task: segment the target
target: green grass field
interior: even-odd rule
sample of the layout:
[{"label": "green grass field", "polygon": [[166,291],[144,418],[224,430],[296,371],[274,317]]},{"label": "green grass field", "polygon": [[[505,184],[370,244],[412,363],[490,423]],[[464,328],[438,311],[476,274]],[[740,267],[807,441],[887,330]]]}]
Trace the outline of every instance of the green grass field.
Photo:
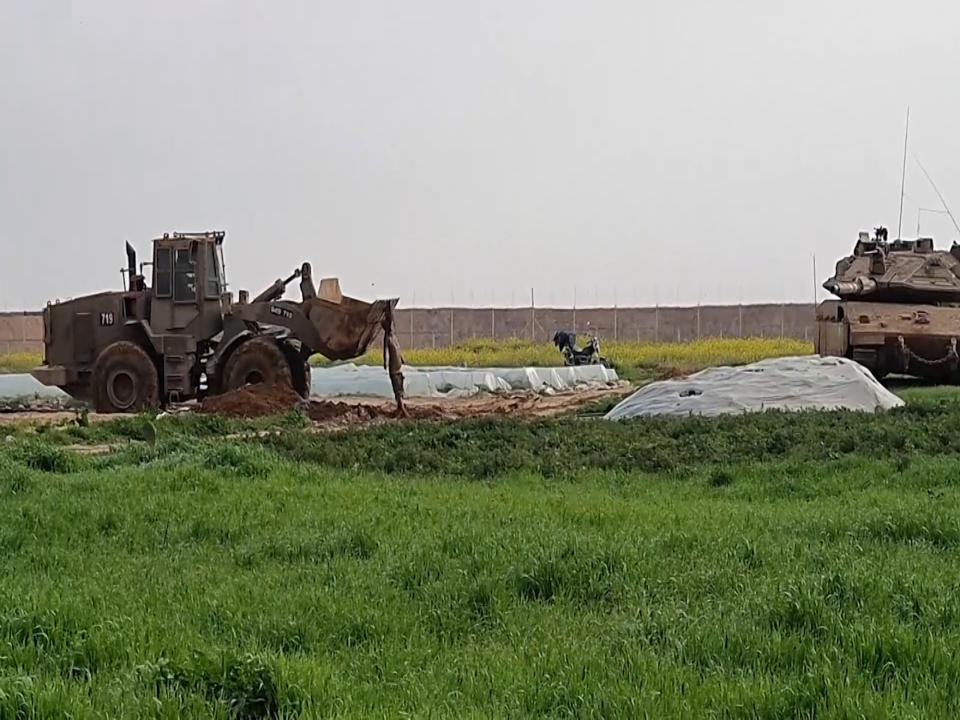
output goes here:
[{"label": "green grass field", "polygon": [[[955,717],[960,709],[960,503],[960,397],[954,389],[907,388],[908,407],[880,416],[843,413],[767,414],[743,418],[646,420],[619,424],[573,419],[534,423],[481,421],[444,425],[398,424],[343,434],[304,435],[297,415],[250,426],[280,434],[227,441],[244,424],[206,417],[47,429],[0,426],[0,718],[95,717],[295,717],[914,718]],[[81,456],[66,446],[107,441],[127,443],[110,456]]]}]

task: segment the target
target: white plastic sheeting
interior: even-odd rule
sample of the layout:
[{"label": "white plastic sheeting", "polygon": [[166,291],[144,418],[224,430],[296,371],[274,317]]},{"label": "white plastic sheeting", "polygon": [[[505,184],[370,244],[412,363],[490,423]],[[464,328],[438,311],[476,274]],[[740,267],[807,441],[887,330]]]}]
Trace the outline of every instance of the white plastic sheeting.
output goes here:
[{"label": "white plastic sheeting", "polygon": [[613,408],[605,417],[612,420],[658,415],[686,416],[691,414],[709,416],[768,410],[833,410],[844,409],[871,412],[903,405],[903,401],[880,384],[866,368],[846,358],[810,356],[771,359],[740,367],[714,367],[686,377],[652,383],[640,389]]},{"label": "white plastic sheeting", "polygon": [[0,399],[13,399],[29,397],[52,398],[64,398],[68,396],[57,388],[43,385],[27,374],[0,374]]},{"label": "white plastic sheeting", "polygon": [[[551,393],[609,386],[619,382],[616,372],[598,365],[552,368],[513,368],[403,367],[405,393],[411,397],[461,397],[483,392],[494,393],[516,391]],[[327,368],[313,370],[312,385],[313,394],[323,397],[360,396],[393,398],[389,377],[382,368],[346,364]]]},{"label": "white plastic sheeting", "polygon": [[[560,392],[609,386],[619,382],[616,372],[599,365],[547,368],[503,368],[475,369],[450,367],[425,368],[403,367],[406,394],[411,397],[469,396],[481,392],[527,391],[541,393]],[[312,394],[322,397],[357,396],[392,398],[393,394],[388,375],[382,367],[346,364],[337,366],[312,369]],[[32,397],[47,398],[65,398],[65,394],[57,388],[44,386],[28,374],[0,375],[0,399]]]}]

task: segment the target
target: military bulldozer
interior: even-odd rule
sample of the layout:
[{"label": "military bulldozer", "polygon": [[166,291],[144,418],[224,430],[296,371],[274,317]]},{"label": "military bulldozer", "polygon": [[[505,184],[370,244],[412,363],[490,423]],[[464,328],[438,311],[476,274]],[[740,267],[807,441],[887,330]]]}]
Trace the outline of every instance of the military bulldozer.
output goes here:
[{"label": "military bulldozer", "polygon": [[[153,240],[153,261],[137,266],[136,251],[127,243],[124,291],[99,293],[50,304],[43,310],[44,362],[31,373],[42,384],[59,387],[74,398],[91,404],[97,412],[134,412],[224,392],[257,383],[288,385],[304,398],[310,394],[310,357],[317,353],[336,361],[361,356],[381,331],[398,408],[402,410],[401,358],[393,330],[394,299],[366,302],[341,295],[337,279],[323,279],[318,295],[308,262],[252,299],[241,289],[236,303],[227,289],[222,251],[224,231],[196,233],[168,233]],[[299,279],[301,301],[281,299],[287,286]],[[148,286],[144,266],[150,266],[152,281]]]},{"label": "military bulldozer", "polygon": [[960,380],[960,357],[957,345],[960,338],[960,245],[954,243],[950,250],[936,250],[931,238],[888,240],[886,229],[876,228],[872,238],[868,232],[861,232],[852,254],[839,260],[834,275],[822,285],[838,298],[822,302],[817,309],[817,354],[848,357],[869,368],[878,379],[892,373],[953,382]]}]

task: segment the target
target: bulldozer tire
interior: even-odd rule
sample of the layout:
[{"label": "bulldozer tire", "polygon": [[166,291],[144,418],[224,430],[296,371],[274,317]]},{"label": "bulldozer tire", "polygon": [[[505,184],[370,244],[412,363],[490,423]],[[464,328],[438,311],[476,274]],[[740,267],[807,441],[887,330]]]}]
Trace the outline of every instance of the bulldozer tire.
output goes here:
[{"label": "bulldozer tire", "polygon": [[138,412],[157,407],[159,403],[159,385],[157,369],[149,356],[138,344],[128,341],[119,341],[110,345],[101,352],[94,366],[92,393],[95,412],[101,413]]},{"label": "bulldozer tire", "polygon": [[283,352],[272,339],[264,337],[255,337],[245,341],[232,353],[225,366],[223,387],[224,391],[234,390],[246,385],[262,383],[270,385],[285,385],[293,388],[290,365]]}]

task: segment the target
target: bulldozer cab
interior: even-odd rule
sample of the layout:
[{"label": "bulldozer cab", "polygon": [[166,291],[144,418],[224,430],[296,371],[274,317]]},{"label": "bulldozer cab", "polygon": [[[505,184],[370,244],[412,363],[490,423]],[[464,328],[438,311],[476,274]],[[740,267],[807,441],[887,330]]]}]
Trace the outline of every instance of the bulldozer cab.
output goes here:
[{"label": "bulldozer cab", "polygon": [[221,329],[225,302],[229,303],[222,259],[222,244],[225,234],[221,231],[199,233],[167,233],[153,241],[153,276],[150,321],[153,332],[159,334],[188,333],[198,337],[210,337]]}]

